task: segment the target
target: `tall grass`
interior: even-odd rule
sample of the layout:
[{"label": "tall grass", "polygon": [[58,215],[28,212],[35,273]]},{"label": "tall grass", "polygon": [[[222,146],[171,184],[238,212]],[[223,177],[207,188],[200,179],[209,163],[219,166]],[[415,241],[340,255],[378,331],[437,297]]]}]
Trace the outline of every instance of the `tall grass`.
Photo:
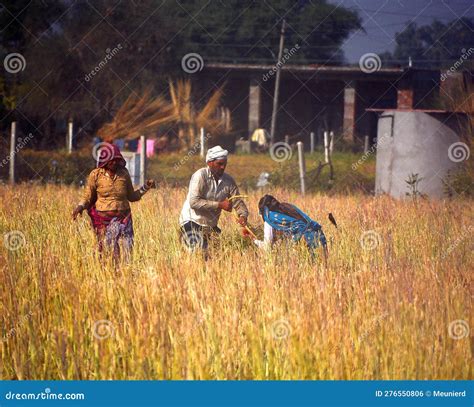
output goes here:
[{"label": "tall grass", "polygon": [[[186,189],[154,190],[133,206],[136,238],[133,261],[117,272],[111,264],[100,264],[95,249],[95,239],[86,216],[74,224],[69,215],[81,192],[69,187],[20,185],[0,188],[0,232],[20,231],[26,238],[11,250],[13,239],[0,247],[1,378],[12,379],[472,379],[472,343],[465,328],[472,327],[471,288],[474,265],[472,250],[472,200],[399,202],[386,197],[313,195],[305,198],[283,190],[271,191],[283,201],[294,202],[322,224],[329,241],[330,258],[326,269],[319,259],[313,263],[303,248],[278,246],[273,253],[262,253],[240,238],[233,217],[224,213],[221,220],[223,232],[208,262],[187,253],[178,242],[177,221]],[[253,192],[248,200],[253,225],[261,223],[255,213],[259,196]],[[327,220],[327,212],[333,212],[340,226],[336,230]]]}]

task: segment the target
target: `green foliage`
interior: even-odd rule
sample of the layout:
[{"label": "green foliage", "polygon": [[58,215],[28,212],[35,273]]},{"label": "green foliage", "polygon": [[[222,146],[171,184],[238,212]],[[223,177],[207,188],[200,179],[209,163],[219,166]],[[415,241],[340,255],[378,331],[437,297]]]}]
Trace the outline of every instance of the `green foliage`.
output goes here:
[{"label": "green foliage", "polygon": [[443,180],[446,195],[454,198],[461,195],[463,196],[474,197],[474,179],[472,169],[470,170],[469,165],[464,165],[466,166],[461,166],[455,170],[449,171],[447,175]]},{"label": "green foliage", "polygon": [[[71,184],[78,184],[85,181],[88,174],[95,166],[90,150],[76,151],[69,155],[66,151],[50,152],[38,152],[30,150],[22,150],[18,153],[16,172],[18,181],[34,181]],[[329,169],[325,166],[318,177],[316,174],[319,162],[323,160],[323,155],[319,153],[306,155],[307,176],[306,181],[308,192],[350,193],[352,192],[373,193],[375,178],[375,164],[372,157],[355,171],[351,169],[351,165],[359,159],[361,155],[345,152],[335,152],[333,156],[335,179],[331,181],[329,177]],[[265,170],[270,173],[270,186],[275,187],[283,187],[295,191],[300,189],[297,157],[293,156],[291,160],[280,163],[276,162],[270,158],[269,154],[247,154],[245,155],[231,155],[227,169],[228,173],[234,177],[242,191],[256,189],[256,182],[260,173]],[[147,164],[147,172],[150,177],[155,179],[162,185],[185,187],[189,184],[190,177],[197,170],[205,165],[199,154],[187,155],[181,153],[159,155],[149,160]],[[8,179],[8,164],[0,168],[0,178]],[[8,153],[5,148],[4,155]]]},{"label": "green foliage", "polygon": [[[183,24],[183,37],[187,40],[186,45],[187,52],[198,52],[206,59],[227,59],[233,61],[241,60],[259,62],[263,60],[273,63],[277,56],[282,15],[287,20],[285,45],[289,49],[297,44],[302,48],[291,58],[291,63],[313,60],[331,61],[332,64],[341,63],[344,57],[339,47],[351,32],[361,27],[361,21],[356,12],[331,4],[326,1],[296,2],[289,0],[281,0],[269,2],[256,2],[252,0],[231,0],[223,2],[216,1],[205,4],[201,1],[181,1],[182,6],[175,7],[174,17]],[[189,21],[191,15],[195,17],[196,23]]]},{"label": "green foliage", "polygon": [[[74,2],[45,0],[34,2],[20,0],[2,2],[5,9],[0,15],[0,23],[6,27],[0,34],[0,49],[2,54],[20,52],[26,61],[26,69],[18,74],[9,74],[2,93],[4,104],[9,110],[15,108],[30,120],[39,131],[43,146],[54,144],[54,120],[65,120],[73,116],[77,122],[86,123],[91,134],[112,117],[131,92],[139,93],[153,84],[157,93],[166,91],[168,78],[182,77],[181,58],[189,52],[199,52],[206,63],[216,58],[220,59],[245,57],[246,61],[266,61],[274,64],[282,15],[288,22],[286,45],[289,49],[298,43],[300,48],[291,62],[301,62],[316,58],[338,63],[343,57],[339,47],[352,31],[360,27],[360,20],[355,12],[321,1],[296,3],[289,0],[263,2],[230,0],[213,2],[188,0],[178,2],[151,0],[116,2],[78,0]],[[11,14],[18,17],[12,22]]]},{"label": "green foliage", "polygon": [[[40,152],[29,150],[25,150],[19,152],[16,158],[16,178],[18,182],[33,181],[52,183],[77,184],[85,180],[90,170],[94,169],[94,161],[90,152],[76,152],[70,155],[64,151],[48,152]],[[0,178],[8,179],[8,164],[0,166]]]},{"label": "green foliage", "polygon": [[410,197],[414,200],[412,201],[417,201],[418,198],[426,196],[420,192],[419,189],[419,183],[424,179],[423,177],[419,177],[419,173],[413,173],[411,174],[410,174],[407,180],[405,180],[407,187],[409,190],[409,192],[406,192],[406,196]]},{"label": "green foliage", "polygon": [[[363,193],[372,193],[374,189],[375,179],[375,172],[374,159],[370,157],[367,162],[360,166],[356,170],[352,170],[351,165],[359,160],[360,155],[347,152],[334,152],[332,159],[334,170],[334,179],[330,179],[330,170],[328,165],[324,165],[324,155],[321,151],[311,155],[306,153],[306,191],[311,192],[346,193],[360,192]],[[271,173],[269,181],[274,186],[289,188],[295,190],[300,190],[299,170],[297,157],[295,155],[292,160],[279,164],[277,170]]]},{"label": "green foliage", "polygon": [[402,61],[408,61],[409,57],[418,61],[416,66],[430,68],[437,66],[442,66],[449,67],[453,60],[458,60],[464,52],[470,48],[474,42],[474,18],[463,17],[452,21],[446,24],[439,21],[434,21],[431,25],[418,26],[414,23],[410,23],[404,30],[396,35],[395,39],[397,44],[393,55],[395,59]]},{"label": "green foliage", "polygon": [[0,19],[0,25],[2,28],[0,35],[1,45],[9,52],[22,52],[29,46],[47,39],[51,32],[52,27],[64,13],[67,7],[65,1],[49,0],[34,1],[26,0],[5,0],[1,2]]}]

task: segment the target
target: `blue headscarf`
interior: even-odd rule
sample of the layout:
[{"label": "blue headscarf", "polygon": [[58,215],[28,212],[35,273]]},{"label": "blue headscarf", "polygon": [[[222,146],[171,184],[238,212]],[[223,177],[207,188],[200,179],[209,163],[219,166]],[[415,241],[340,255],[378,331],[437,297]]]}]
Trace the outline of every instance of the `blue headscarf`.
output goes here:
[{"label": "blue headscarf", "polygon": [[295,241],[299,241],[303,236],[309,248],[316,249],[320,243],[326,248],[327,242],[320,224],[313,220],[298,208],[293,205],[290,206],[301,216],[301,220],[287,214],[278,211],[270,210],[268,206],[263,207],[262,215],[265,222],[266,222],[275,229],[281,231],[285,234],[290,236]]}]

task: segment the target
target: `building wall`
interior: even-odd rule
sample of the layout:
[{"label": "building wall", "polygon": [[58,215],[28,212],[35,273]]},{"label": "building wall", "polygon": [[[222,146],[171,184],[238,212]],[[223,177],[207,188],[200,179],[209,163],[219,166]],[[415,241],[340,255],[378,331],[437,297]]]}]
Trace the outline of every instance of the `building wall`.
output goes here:
[{"label": "building wall", "polygon": [[[314,80],[303,83],[295,79],[283,78],[280,88],[279,107],[277,118],[277,129],[276,140],[283,140],[285,135],[289,135],[292,141],[297,139],[309,142],[309,133],[327,128],[339,131],[342,127],[343,105],[343,83],[338,81],[324,82]],[[273,99],[274,83],[269,81],[264,84],[262,118],[262,127],[270,129]]]},{"label": "building wall", "polygon": [[431,197],[440,198],[444,196],[445,188],[443,181],[448,171],[456,167],[457,163],[449,157],[450,146],[459,141],[457,122],[459,123],[454,114],[450,113],[440,114],[430,114],[419,111],[386,111],[379,117],[376,163],[376,194],[386,193],[396,198],[404,198],[410,190],[406,181],[411,174],[417,174],[420,179],[418,191]]},{"label": "building wall", "polygon": [[365,111],[370,108],[384,109],[397,108],[397,91],[393,83],[389,81],[385,82],[373,81],[359,81],[357,89],[356,117],[355,134],[356,138],[362,138],[367,134],[373,143],[377,136],[377,127],[378,113]]},{"label": "building wall", "polygon": [[[377,134],[377,113],[365,111],[370,108],[391,109],[401,104],[406,108],[430,108],[438,93],[439,72],[407,70],[400,73],[377,73],[361,75],[351,71],[339,74],[307,73],[297,73],[282,70],[276,131],[276,140],[283,140],[286,135],[309,143],[309,135],[312,131],[319,134],[324,130],[332,130],[338,135],[345,134],[345,139],[357,141],[367,135],[374,141]],[[270,130],[273,101],[275,76],[265,78],[264,73],[222,69],[205,71],[196,75],[192,79],[203,92],[225,83],[224,105],[231,109],[234,138],[248,138],[258,122],[262,128]],[[258,106],[258,112],[249,112],[249,108]],[[249,104],[249,94],[253,97],[260,97]],[[260,84],[260,92],[255,92],[255,84]]]}]

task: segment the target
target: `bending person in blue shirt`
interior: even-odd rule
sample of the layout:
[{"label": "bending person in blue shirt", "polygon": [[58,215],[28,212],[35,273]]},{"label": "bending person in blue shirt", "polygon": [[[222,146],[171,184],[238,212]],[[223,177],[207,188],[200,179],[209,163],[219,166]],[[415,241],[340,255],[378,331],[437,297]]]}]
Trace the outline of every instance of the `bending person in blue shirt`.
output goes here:
[{"label": "bending person in blue shirt", "polygon": [[264,221],[264,240],[253,240],[257,246],[265,249],[271,246],[275,240],[275,231],[281,232],[282,235],[290,238],[294,241],[299,241],[302,237],[312,253],[321,244],[323,250],[325,262],[327,262],[328,252],[326,238],[323,232],[321,225],[312,219],[298,208],[292,204],[279,202],[277,199],[270,195],[264,195],[259,202],[259,212]]}]

